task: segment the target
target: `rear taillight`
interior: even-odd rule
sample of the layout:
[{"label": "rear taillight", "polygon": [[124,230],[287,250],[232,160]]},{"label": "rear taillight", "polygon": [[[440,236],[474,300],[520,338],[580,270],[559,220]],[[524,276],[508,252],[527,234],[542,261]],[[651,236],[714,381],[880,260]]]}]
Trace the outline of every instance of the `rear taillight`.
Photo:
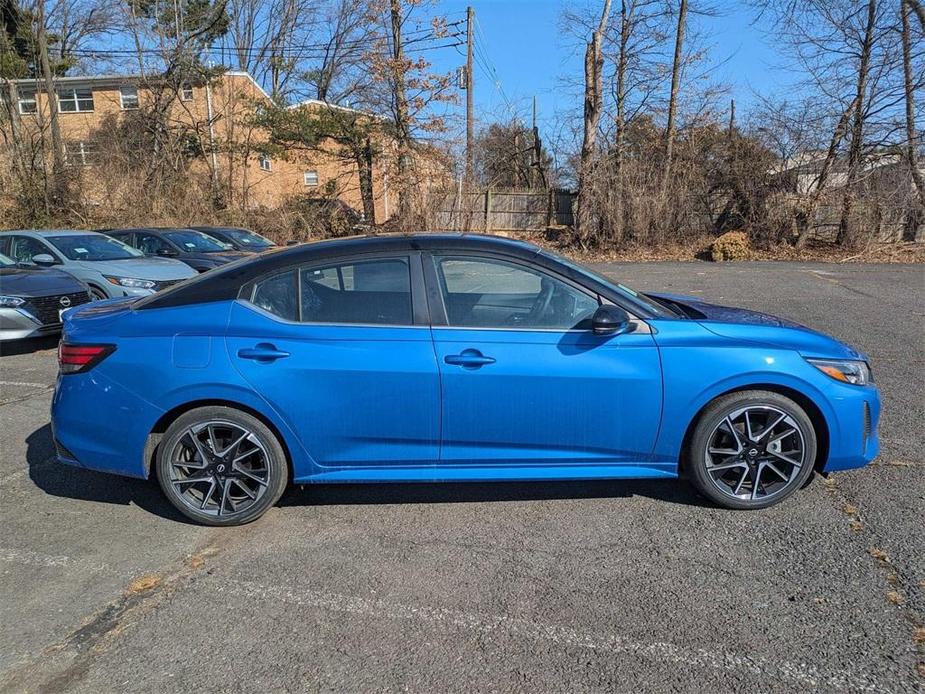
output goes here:
[{"label": "rear taillight", "polygon": [[58,352],[59,373],[64,374],[71,374],[84,372],[92,368],[115,350],[115,345],[101,344],[71,344],[60,342]]}]

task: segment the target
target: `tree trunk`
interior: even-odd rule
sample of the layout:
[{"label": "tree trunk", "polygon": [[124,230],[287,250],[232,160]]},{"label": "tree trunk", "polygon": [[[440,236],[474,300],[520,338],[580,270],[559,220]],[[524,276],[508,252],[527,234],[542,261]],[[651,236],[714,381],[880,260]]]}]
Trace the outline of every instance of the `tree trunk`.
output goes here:
[{"label": "tree trunk", "polygon": [[371,141],[367,137],[357,162],[358,168],[360,189],[365,219],[370,225],[376,225],[376,220],[375,205],[373,185],[373,151]]},{"label": "tree trunk", "polygon": [[665,141],[665,158],[663,171],[662,190],[664,194],[670,174],[673,156],[673,146],[675,131],[675,124],[683,54],[683,44],[686,26],[687,0],[680,0],[676,37],[672,69],[671,85]]},{"label": "tree trunk", "polygon": [[804,213],[798,223],[798,236],[794,246],[801,250],[808,240],[809,232],[812,229],[819,200],[825,188],[831,168],[836,159],[838,148],[847,131],[848,121],[856,105],[857,99],[854,99],[848,106],[842,114],[834,130],[827,153]]},{"label": "tree trunk", "polygon": [[390,0],[390,12],[393,49],[393,80],[397,158],[398,190],[398,215],[400,228],[408,224],[411,210],[409,197],[410,185],[408,178],[410,174],[410,131],[409,114],[405,86],[405,61],[402,42],[401,0]]},{"label": "tree trunk", "polygon": [[56,203],[61,205],[66,198],[65,159],[64,145],[60,130],[58,104],[55,91],[54,81],[49,59],[46,33],[45,28],[45,0],[38,0],[36,7],[36,40],[39,53],[40,67],[43,78],[46,98],[48,102],[50,118],[50,129],[52,140],[53,166],[51,191]]},{"label": "tree trunk", "polygon": [[605,0],[601,18],[598,26],[586,48],[584,65],[585,77],[585,86],[583,136],[579,168],[579,187],[575,223],[578,239],[584,245],[588,237],[590,220],[589,207],[592,194],[591,187],[591,179],[602,100],[602,73],[603,61],[601,51],[602,34],[605,30],[610,8],[611,0]]},{"label": "tree trunk", "polygon": [[861,49],[852,131],[852,138],[849,151],[847,175],[845,185],[840,224],[836,241],[837,245],[851,245],[855,240],[856,231],[851,221],[851,215],[853,203],[854,188],[859,174],[862,157],[866,100],[865,100],[876,16],[876,0],[868,0],[866,27]]},{"label": "tree trunk", "polygon": [[906,156],[910,169],[911,176],[922,208],[925,209],[925,181],[918,167],[918,159],[916,149],[915,107],[912,69],[911,62],[911,47],[908,0],[901,0],[900,9],[902,24],[901,36],[902,40],[904,79],[906,127]]},{"label": "tree trunk", "polygon": [[621,4],[621,19],[620,40],[616,74],[616,103],[615,136],[613,157],[614,169],[614,214],[613,225],[611,233],[615,242],[620,244],[625,236],[624,221],[624,197],[623,168],[625,144],[625,111],[626,89],[626,70],[628,62],[628,45],[631,34],[631,17],[627,10],[627,1],[623,0]]}]

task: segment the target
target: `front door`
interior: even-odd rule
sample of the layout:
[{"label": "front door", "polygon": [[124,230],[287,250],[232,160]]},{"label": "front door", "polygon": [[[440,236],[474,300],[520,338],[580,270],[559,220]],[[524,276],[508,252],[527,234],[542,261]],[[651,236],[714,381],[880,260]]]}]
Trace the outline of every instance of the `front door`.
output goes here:
[{"label": "front door", "polygon": [[421,477],[429,477],[439,449],[440,386],[438,373],[421,290],[412,291],[412,267],[420,278],[420,259],[415,255],[338,261],[288,269],[255,283],[233,308],[226,339],[230,359],[248,382],[291,426],[316,464],[330,470],[405,466],[421,468]]},{"label": "front door", "polygon": [[590,329],[590,319],[599,304],[597,296],[561,278],[511,260],[487,256],[435,255],[428,275],[437,314],[433,334],[443,390],[441,468],[472,466],[575,466],[577,476],[589,475],[588,466],[622,467],[636,475],[647,465],[657,435],[662,399],[661,371],[657,349],[646,325],[639,323],[633,333],[597,337]]}]

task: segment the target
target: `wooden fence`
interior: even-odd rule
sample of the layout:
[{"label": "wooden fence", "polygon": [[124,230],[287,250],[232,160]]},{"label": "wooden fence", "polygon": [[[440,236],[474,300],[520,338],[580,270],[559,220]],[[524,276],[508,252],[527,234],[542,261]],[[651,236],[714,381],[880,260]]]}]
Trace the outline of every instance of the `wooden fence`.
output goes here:
[{"label": "wooden fence", "polygon": [[457,192],[443,196],[437,201],[434,225],[436,230],[457,231],[539,231],[553,225],[571,225],[573,221],[573,205],[575,194],[564,190],[548,190],[536,191],[488,189],[480,192]]}]

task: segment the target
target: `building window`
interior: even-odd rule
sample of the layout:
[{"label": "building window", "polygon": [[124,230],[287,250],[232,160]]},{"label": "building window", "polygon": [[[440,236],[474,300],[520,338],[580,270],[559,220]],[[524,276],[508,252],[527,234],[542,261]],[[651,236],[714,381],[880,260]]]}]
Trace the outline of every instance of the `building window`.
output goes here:
[{"label": "building window", "polygon": [[66,161],[69,165],[80,166],[90,166],[96,163],[96,146],[92,143],[84,141],[65,142],[65,155]]},{"label": "building window", "polygon": [[319,176],[317,170],[308,170],[310,171],[305,171],[303,175],[304,185],[308,187],[317,187],[319,184]]},{"label": "building window", "polygon": [[37,112],[36,90],[32,89],[19,89],[18,103],[20,114],[33,114]]},{"label": "building window", "polygon": [[183,85],[180,90],[180,96],[182,101],[192,101],[194,97],[193,93],[193,89],[191,86]]},{"label": "building window", "polygon": [[272,161],[267,155],[261,154],[258,158],[260,169],[264,171],[272,171]]},{"label": "building window", "polygon": [[120,87],[120,102],[122,110],[134,110],[139,108],[139,100],[137,87],[131,86]]},{"label": "building window", "polygon": [[94,111],[93,93],[90,88],[59,88],[57,91],[59,110],[63,112],[90,112]]}]

